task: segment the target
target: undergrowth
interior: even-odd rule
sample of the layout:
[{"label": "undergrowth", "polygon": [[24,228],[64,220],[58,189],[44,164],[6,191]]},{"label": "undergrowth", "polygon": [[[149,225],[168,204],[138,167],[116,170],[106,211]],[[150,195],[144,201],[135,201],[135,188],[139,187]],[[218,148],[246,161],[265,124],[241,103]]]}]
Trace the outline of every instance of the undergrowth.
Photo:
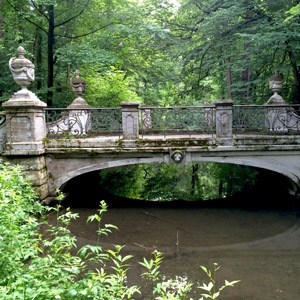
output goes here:
[{"label": "undergrowth", "polygon": [[[98,227],[97,231],[98,237],[96,245],[86,245],[76,250],[76,237],[72,236],[68,228],[72,220],[78,219],[78,214],[72,213],[68,208],[65,213],[60,213],[60,204],[56,208],[41,205],[28,181],[19,166],[13,166],[6,163],[0,163],[0,299],[10,300],[29,299],[47,300],[52,299],[75,299],[82,300],[89,299],[110,300],[133,299],[136,295],[141,293],[141,287],[127,285],[127,275],[131,255],[122,256],[122,246],[116,245],[113,249],[105,250],[101,247],[100,242],[101,235],[108,235],[115,226],[101,223],[102,217],[107,210],[106,202],[101,201],[99,209],[96,214],[89,217],[87,222],[98,222]],[[150,260],[145,259],[140,263],[146,271],[141,275],[153,283],[153,299],[169,300],[186,299],[188,293],[193,286],[192,282],[176,278],[174,279],[163,280],[159,269],[163,259],[162,253],[154,251]],[[213,273],[202,266],[209,279],[209,283],[196,286],[204,291],[198,299],[216,299],[225,287],[234,285],[237,281],[227,282],[220,288],[216,287],[216,272],[219,266],[215,265]],[[46,221],[47,214],[54,211],[57,215],[56,225],[50,224]],[[42,225],[47,227],[47,235],[43,237],[39,230]]]}]

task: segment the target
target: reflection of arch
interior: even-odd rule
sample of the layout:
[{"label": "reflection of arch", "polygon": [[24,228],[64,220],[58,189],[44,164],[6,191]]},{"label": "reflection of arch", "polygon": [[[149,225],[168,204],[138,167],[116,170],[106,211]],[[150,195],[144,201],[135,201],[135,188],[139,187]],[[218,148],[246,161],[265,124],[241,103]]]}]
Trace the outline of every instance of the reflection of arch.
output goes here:
[{"label": "reflection of arch", "polygon": [[[270,156],[256,155],[236,155],[232,154],[232,156],[201,156],[204,154],[198,153],[190,153],[186,162],[207,162],[228,163],[249,166],[270,170],[286,176],[300,188],[300,169],[295,166],[295,160],[298,156],[284,156],[276,155]],[[107,158],[107,160],[99,159],[98,163],[96,158],[93,162],[88,162],[78,159],[81,163],[72,169],[64,172],[62,171],[57,174],[54,174],[55,177],[53,189],[59,188],[73,178],[86,173],[103,169],[122,166],[137,164],[160,162],[166,162],[164,155],[157,155],[159,156],[140,158],[133,158],[111,159]],[[65,160],[63,163],[68,164]],[[51,163],[55,164],[55,160]]]}]

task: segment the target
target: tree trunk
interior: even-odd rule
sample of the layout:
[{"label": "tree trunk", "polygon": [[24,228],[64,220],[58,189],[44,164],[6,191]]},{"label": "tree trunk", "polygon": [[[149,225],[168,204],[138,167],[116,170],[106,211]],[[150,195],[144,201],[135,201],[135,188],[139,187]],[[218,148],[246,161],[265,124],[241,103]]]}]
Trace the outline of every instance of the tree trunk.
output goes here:
[{"label": "tree trunk", "polygon": [[232,99],[232,92],[231,87],[232,83],[231,72],[230,63],[229,59],[226,61],[227,65],[226,77],[227,85],[228,99]]},{"label": "tree trunk", "polygon": [[36,32],[35,45],[35,58],[36,64],[35,62],[36,68],[36,82],[37,90],[40,90],[42,86],[42,35],[40,30],[38,28]]},{"label": "tree trunk", "polygon": [[223,196],[223,183],[221,180],[219,183],[219,191],[218,189],[219,198],[222,198]]},{"label": "tree trunk", "polygon": [[288,54],[290,59],[290,61],[292,68],[295,85],[296,89],[294,98],[293,100],[294,104],[300,104],[300,98],[299,100],[300,92],[300,68],[298,68],[296,59],[293,51],[292,50],[288,50]]},{"label": "tree trunk", "polygon": [[[242,94],[242,99],[244,100],[244,104],[249,104],[250,88],[250,86],[251,70],[249,66],[243,70],[241,75],[241,79],[243,83],[244,87]],[[245,53],[242,58],[246,66],[249,65],[250,59],[249,55],[247,53],[247,49],[251,48],[250,47],[250,43],[248,39],[246,39],[244,43],[244,53]],[[252,19],[252,16],[248,16],[248,18]]]},{"label": "tree trunk", "polygon": [[[243,92],[242,97],[244,101],[244,104],[249,104],[249,98],[250,84],[250,80],[251,72],[250,67],[249,67],[242,71],[242,80],[245,86],[245,88]],[[250,60],[248,55],[244,55],[243,58],[244,61],[248,61]]]},{"label": "tree trunk", "polygon": [[232,195],[232,186],[233,188],[232,184],[233,174],[232,172],[229,172],[228,180],[227,185],[227,191],[226,196],[229,197]]},{"label": "tree trunk", "polygon": [[[0,40],[2,39],[3,35],[3,23],[4,17],[1,13],[0,16]],[[2,0],[0,0],[0,7],[4,7],[3,6]],[[2,96],[3,92],[1,88],[0,89],[0,97]],[[2,62],[1,51],[0,53],[0,63]]]},{"label": "tree trunk", "polygon": [[47,104],[50,108],[53,104],[53,94],[54,74],[54,42],[55,44],[54,36],[54,6],[49,4],[48,9],[49,22],[48,35],[48,76],[47,85],[48,89],[47,96]]}]

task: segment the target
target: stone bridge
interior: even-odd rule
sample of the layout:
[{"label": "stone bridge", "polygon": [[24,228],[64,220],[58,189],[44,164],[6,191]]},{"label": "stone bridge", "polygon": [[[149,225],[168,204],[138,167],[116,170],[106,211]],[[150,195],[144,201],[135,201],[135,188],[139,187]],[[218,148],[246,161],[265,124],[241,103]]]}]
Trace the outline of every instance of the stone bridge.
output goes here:
[{"label": "stone bridge", "polygon": [[120,108],[91,108],[81,96],[86,84],[80,77],[78,72],[71,82],[77,97],[68,108],[62,109],[47,108],[45,104],[26,88],[34,80],[34,65],[24,57],[24,48],[18,47],[19,57],[10,59],[9,66],[15,80],[22,88],[3,104],[0,126],[0,149],[3,160],[22,165],[42,199],[46,202],[55,197],[56,189],[61,187],[72,178],[88,172],[114,167],[134,164],[158,162],[174,163],[197,162],[213,162],[238,164],[268,169],[285,175],[293,182],[295,194],[300,187],[300,107],[296,105],[288,105],[278,94],[283,80],[277,74],[269,81],[274,94],[265,105],[234,105],[230,100],[218,101],[214,104],[197,107],[156,107],[142,106],[137,102],[122,102]]}]

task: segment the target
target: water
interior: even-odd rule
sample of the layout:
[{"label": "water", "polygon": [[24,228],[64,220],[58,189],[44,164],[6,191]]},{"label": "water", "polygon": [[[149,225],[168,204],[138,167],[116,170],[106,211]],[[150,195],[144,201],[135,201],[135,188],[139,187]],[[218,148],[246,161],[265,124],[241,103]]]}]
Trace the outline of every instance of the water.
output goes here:
[{"label": "water", "polygon": [[[218,282],[223,284],[224,280],[242,280],[234,288],[226,288],[220,299],[225,300],[295,300],[300,299],[300,233],[299,224],[296,212],[289,209],[255,208],[250,209],[229,207],[218,208],[213,207],[165,204],[159,205],[149,205],[142,202],[139,206],[132,205],[126,207],[126,203],[119,207],[110,207],[103,219],[104,223],[117,225],[120,229],[109,236],[101,238],[101,244],[105,247],[111,247],[115,244],[126,245],[123,251],[123,255],[131,253],[135,256],[131,261],[131,268],[128,274],[128,281],[129,285],[137,284],[144,285],[139,275],[144,271],[138,263],[144,256],[149,260],[154,249],[164,252],[165,257],[161,269],[162,273],[169,277],[186,276],[194,282],[207,282],[205,275],[201,269],[200,264],[212,269],[213,262],[217,262],[221,267],[218,273]],[[70,230],[77,238],[79,246],[89,243],[95,243],[97,238],[96,232],[97,224],[93,223],[86,224],[86,220],[89,215],[95,214],[97,208],[73,208],[72,211],[80,213],[80,218],[71,225]],[[151,299],[149,291],[145,290],[143,296],[137,296],[136,299]],[[50,222],[54,222],[54,216],[49,216]],[[194,299],[201,298],[194,295]]]}]

